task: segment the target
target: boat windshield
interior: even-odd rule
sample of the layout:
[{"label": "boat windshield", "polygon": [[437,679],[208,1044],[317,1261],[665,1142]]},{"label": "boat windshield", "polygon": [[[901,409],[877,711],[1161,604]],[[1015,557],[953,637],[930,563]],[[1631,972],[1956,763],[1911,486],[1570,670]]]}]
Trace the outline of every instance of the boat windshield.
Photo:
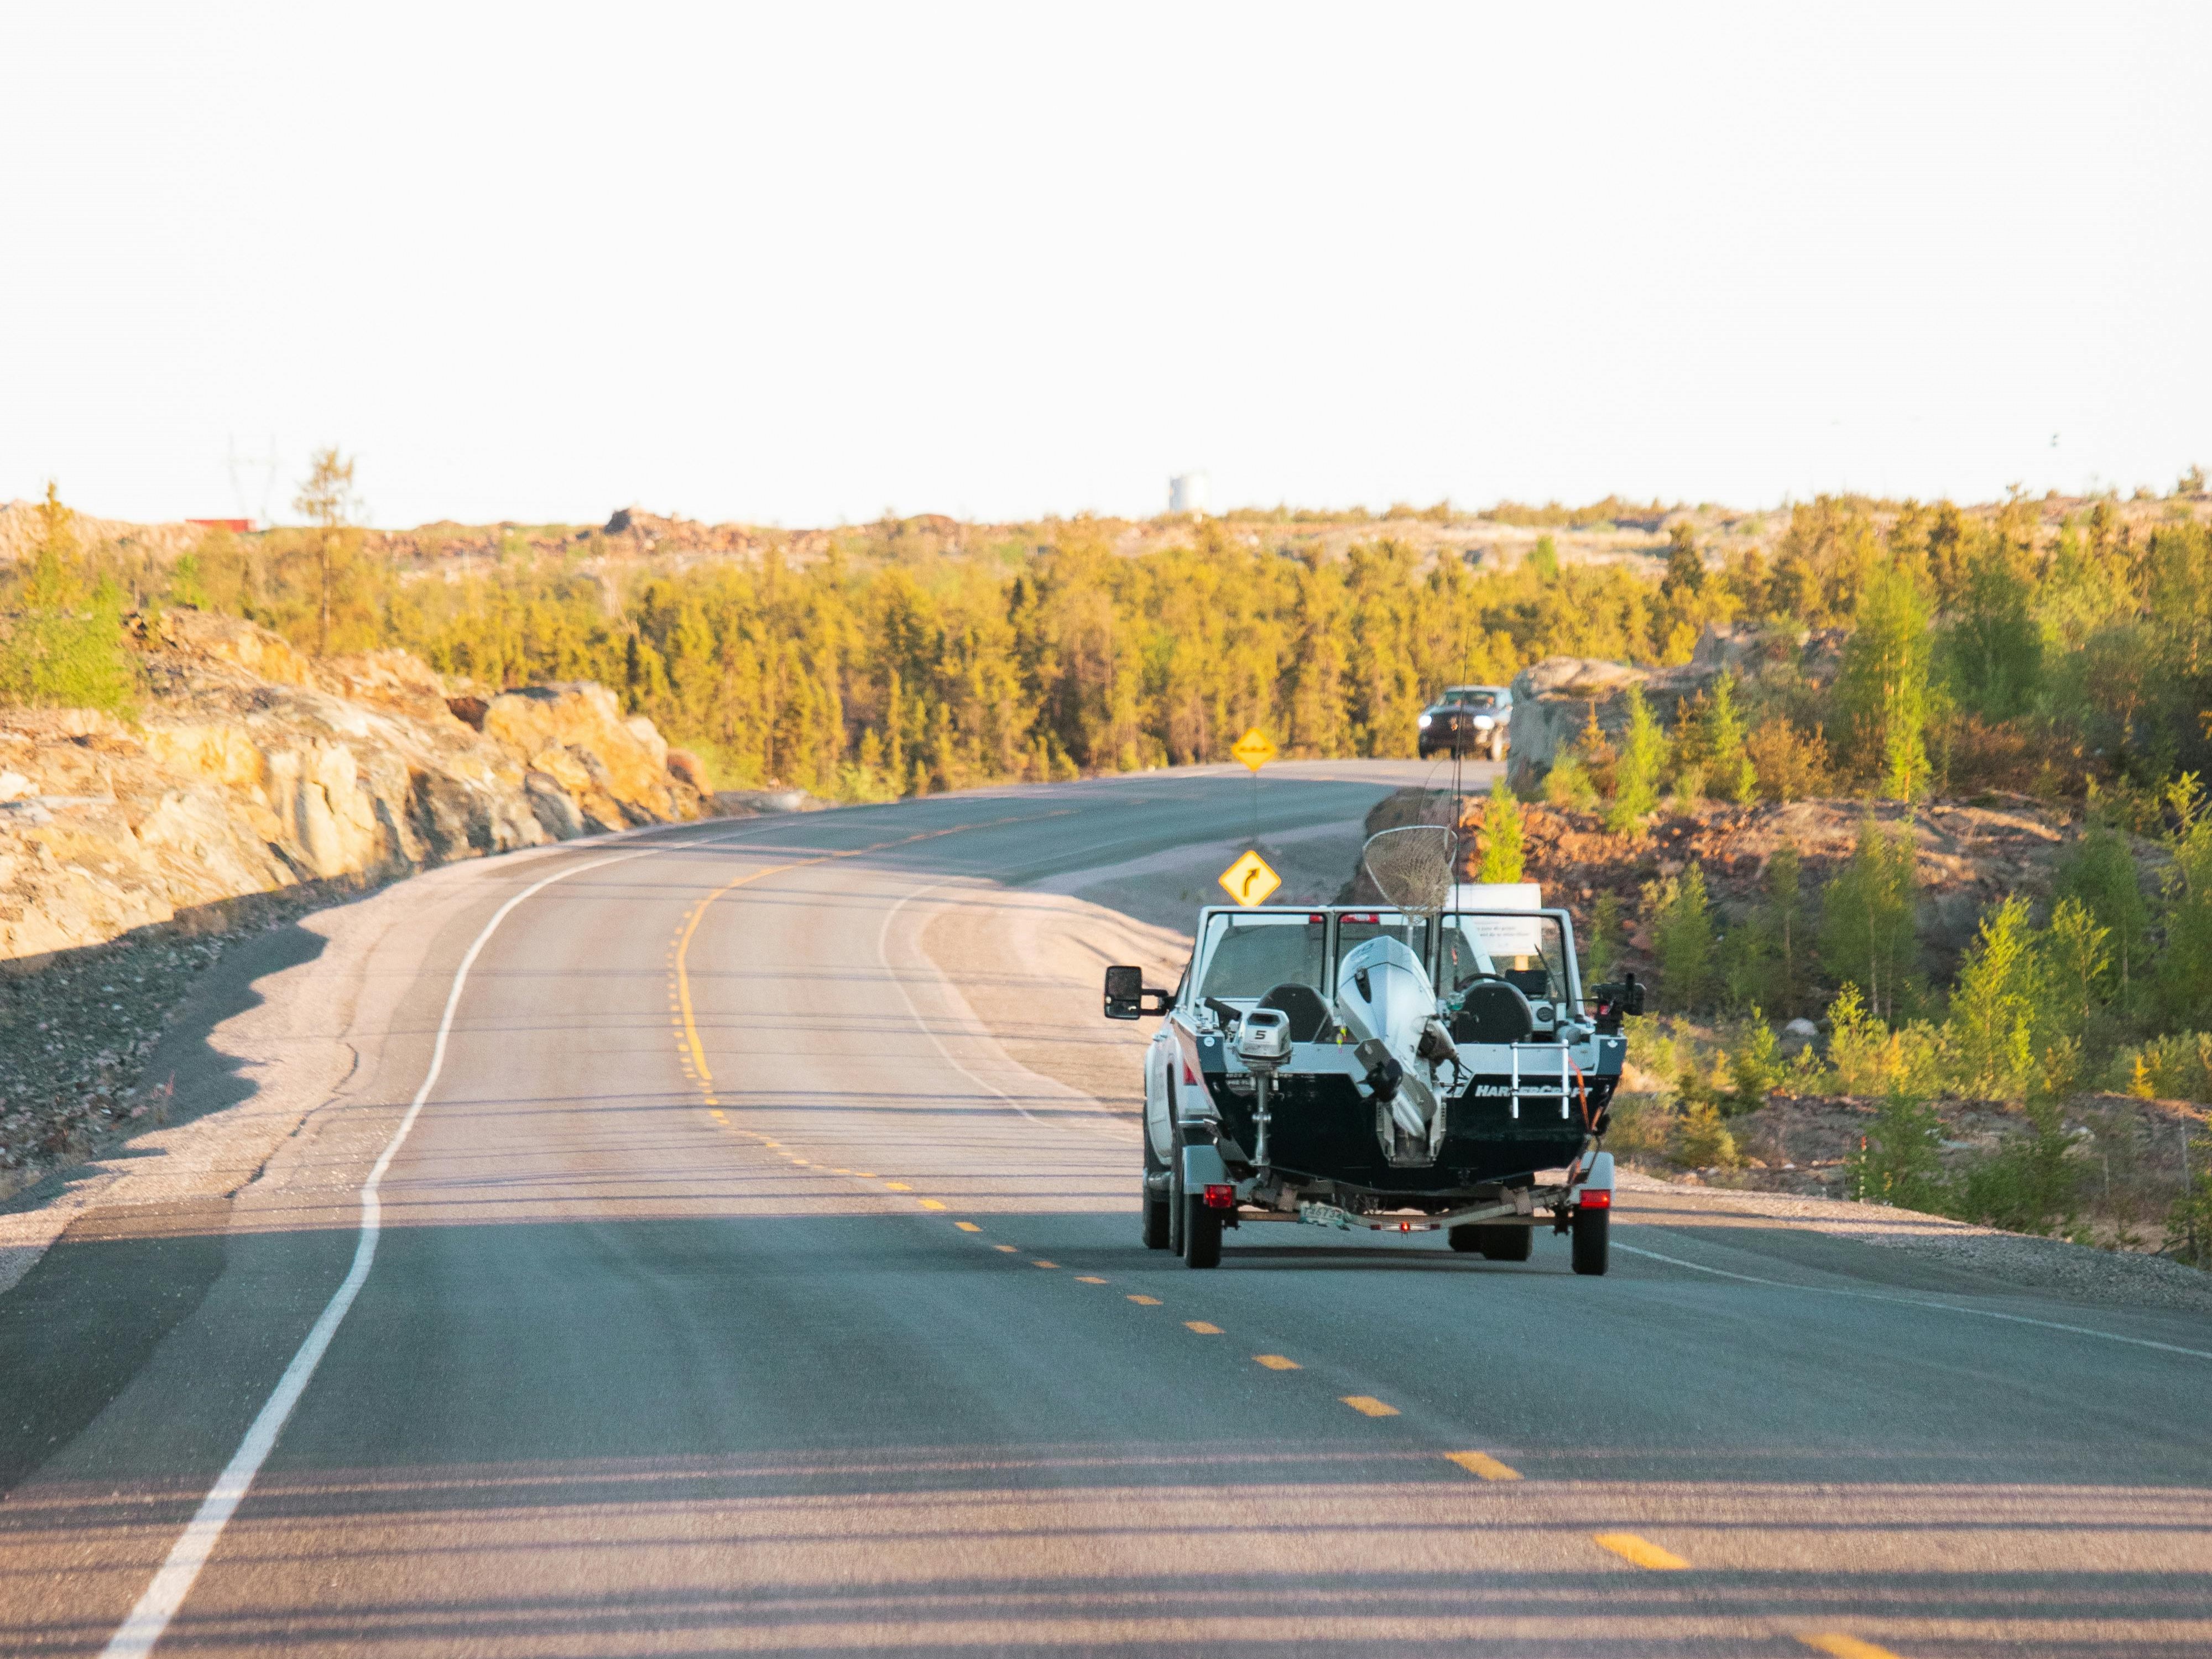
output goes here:
[{"label": "boat windshield", "polygon": [[1497,976],[1512,983],[1530,999],[1571,1003],[1573,994],[1562,928],[1558,918],[1534,913],[1490,912],[1477,914],[1449,914],[1443,917],[1439,992],[1454,996],[1482,976]]},{"label": "boat windshield", "polygon": [[1340,915],[1335,961],[1340,963],[1344,956],[1355,947],[1377,937],[1390,937],[1407,945],[1418,960],[1425,963],[1428,959],[1429,921],[1410,918],[1393,909],[1367,912],[1348,911]]},{"label": "boat windshield", "polygon": [[1327,921],[1325,913],[1252,912],[1242,914],[1218,912],[1208,918],[1203,953],[1205,966],[1198,995],[1232,1000],[1255,1000],[1279,984],[1297,983],[1320,989],[1325,985]]}]

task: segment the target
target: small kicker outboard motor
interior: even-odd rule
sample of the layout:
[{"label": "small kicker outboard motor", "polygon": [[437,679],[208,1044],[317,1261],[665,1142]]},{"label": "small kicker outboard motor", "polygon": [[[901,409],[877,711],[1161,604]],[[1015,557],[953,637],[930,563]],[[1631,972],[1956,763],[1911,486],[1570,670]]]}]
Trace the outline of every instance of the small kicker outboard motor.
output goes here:
[{"label": "small kicker outboard motor", "polygon": [[1288,1013],[1278,1010],[1260,1007],[1244,1014],[1237,1042],[1237,1053],[1255,1078],[1255,1163],[1264,1167],[1269,1164],[1270,1091],[1273,1078],[1279,1068],[1291,1058],[1292,1040]]}]

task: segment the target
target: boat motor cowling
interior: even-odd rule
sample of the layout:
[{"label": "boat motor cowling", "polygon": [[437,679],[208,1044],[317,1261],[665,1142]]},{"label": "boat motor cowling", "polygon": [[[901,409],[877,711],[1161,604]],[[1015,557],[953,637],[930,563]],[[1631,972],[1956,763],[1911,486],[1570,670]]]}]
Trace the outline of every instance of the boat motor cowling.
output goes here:
[{"label": "boat motor cowling", "polygon": [[1237,1053],[1248,1068],[1255,1073],[1272,1074],[1291,1057],[1291,1040],[1289,1014],[1274,1009],[1256,1008],[1243,1014],[1237,1042]]}]

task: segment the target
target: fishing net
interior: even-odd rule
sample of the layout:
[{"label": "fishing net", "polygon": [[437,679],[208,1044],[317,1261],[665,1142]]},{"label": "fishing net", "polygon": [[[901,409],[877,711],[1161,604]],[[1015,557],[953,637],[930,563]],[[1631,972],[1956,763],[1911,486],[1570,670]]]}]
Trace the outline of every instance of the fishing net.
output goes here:
[{"label": "fishing net", "polygon": [[1385,903],[1413,917],[1430,918],[1444,908],[1451,895],[1457,839],[1455,830],[1442,825],[1416,825],[1382,831],[1366,841],[1362,860]]}]

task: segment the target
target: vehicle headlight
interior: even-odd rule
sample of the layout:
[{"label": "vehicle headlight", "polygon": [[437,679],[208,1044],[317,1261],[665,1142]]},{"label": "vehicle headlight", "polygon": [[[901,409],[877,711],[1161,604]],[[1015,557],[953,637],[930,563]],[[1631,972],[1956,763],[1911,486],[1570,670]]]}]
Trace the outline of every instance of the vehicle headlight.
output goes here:
[{"label": "vehicle headlight", "polygon": [[1431,723],[1431,716],[1425,712],[1418,716],[1418,724],[1420,728],[1427,728]]},{"label": "vehicle headlight", "polygon": [[1493,717],[1486,715],[1476,715],[1474,723],[1478,729],[1491,729],[1495,724]]}]

